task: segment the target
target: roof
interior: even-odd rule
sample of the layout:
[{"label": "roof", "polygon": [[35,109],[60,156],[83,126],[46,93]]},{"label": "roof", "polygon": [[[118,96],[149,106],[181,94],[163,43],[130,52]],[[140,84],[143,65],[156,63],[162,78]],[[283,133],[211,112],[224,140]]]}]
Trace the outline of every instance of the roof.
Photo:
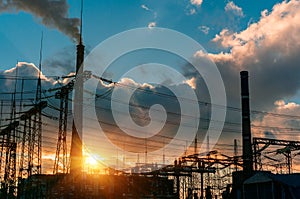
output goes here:
[{"label": "roof", "polygon": [[273,174],[269,172],[258,172],[253,176],[245,180],[244,184],[248,184],[263,183],[274,181],[291,187],[299,187],[300,189],[300,173],[290,174]]},{"label": "roof", "polygon": [[267,176],[265,172],[261,172],[257,173],[253,176],[244,181],[244,184],[251,184],[260,183],[271,182],[273,181],[272,178],[271,179],[268,175]]}]

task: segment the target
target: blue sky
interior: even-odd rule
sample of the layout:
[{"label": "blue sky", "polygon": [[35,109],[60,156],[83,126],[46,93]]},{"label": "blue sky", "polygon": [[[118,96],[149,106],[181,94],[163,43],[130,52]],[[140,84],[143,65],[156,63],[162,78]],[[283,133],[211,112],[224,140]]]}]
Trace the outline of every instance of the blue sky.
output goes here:
[{"label": "blue sky", "polygon": [[[297,42],[300,30],[299,17],[300,9],[299,2],[294,0],[288,1],[253,1],[249,2],[244,0],[227,1],[175,0],[168,0],[160,1],[156,0],[126,1],[117,0],[103,1],[84,0],[83,25],[83,39],[87,53],[104,40],[120,32],[135,28],[153,26],[168,28],[181,32],[199,42],[207,51],[212,60],[217,64],[224,81],[229,105],[240,107],[239,84],[239,70],[250,70],[250,86],[252,98],[252,108],[278,112],[284,110],[276,105],[282,99],[287,106],[291,103],[299,104],[299,94],[300,86],[298,73],[299,69],[297,63],[300,46]],[[13,67],[19,62],[28,62],[38,65],[39,57],[41,31],[44,35],[43,48],[43,73],[47,76],[55,75],[62,76],[74,71],[75,65],[76,43],[72,37],[66,35],[66,31],[60,31],[65,27],[59,27],[52,22],[42,21],[49,18],[43,12],[48,12],[54,16],[59,13],[70,21],[78,20],[80,16],[80,0],[60,0],[60,7],[55,8],[43,5],[52,1],[42,0],[39,9],[34,9],[35,4],[21,5],[13,4],[13,0],[8,3],[2,0],[0,8],[0,70],[4,71]],[[130,64],[136,54],[131,54],[132,59],[119,59],[115,68],[122,65],[121,61]],[[179,60],[180,66],[173,67],[189,71]],[[150,57],[160,57],[153,51]],[[144,61],[149,61],[149,57],[141,55],[137,57],[146,57]],[[192,72],[189,76],[194,77]]]},{"label": "blue sky", "polygon": [[[147,27],[149,23],[155,22],[158,27],[170,28],[186,34],[196,40],[206,48],[208,52],[217,52],[221,50],[211,42],[215,35],[225,28],[235,31],[239,31],[245,29],[248,23],[258,21],[262,10],[266,9],[270,10],[277,1],[268,1],[264,2],[256,1],[247,2],[242,0],[234,1],[234,4],[242,9],[243,16],[237,16],[232,12],[225,12],[225,6],[230,1],[204,1],[199,6],[191,4],[188,0],[142,1],[126,1],[120,0],[100,1],[84,0],[84,9],[83,30],[84,42],[88,49],[91,49],[104,40],[113,35],[126,30],[139,27]],[[9,10],[1,12],[0,19],[0,35],[1,69],[7,69],[15,66],[17,61],[24,61],[38,63],[41,30],[44,32],[44,60],[51,59],[52,56],[64,50],[64,48],[70,48],[76,45],[71,39],[54,28],[48,28],[41,23],[41,19],[21,10],[17,12]],[[80,2],[77,0],[69,0],[69,17],[80,17]],[[203,33],[200,29],[201,26],[209,28],[208,34]],[[195,10],[196,14],[190,14],[191,10]]]}]

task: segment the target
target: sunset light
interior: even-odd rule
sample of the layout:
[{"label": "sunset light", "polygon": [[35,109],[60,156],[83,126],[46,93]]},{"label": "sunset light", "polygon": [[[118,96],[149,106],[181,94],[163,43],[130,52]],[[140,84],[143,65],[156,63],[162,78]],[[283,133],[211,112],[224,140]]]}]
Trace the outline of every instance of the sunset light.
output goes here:
[{"label": "sunset light", "polygon": [[144,0],[140,1],[120,0],[103,1],[73,0],[0,0],[0,199],[39,199],[54,198],[91,199],[96,198],[119,199],[287,199],[300,198],[300,0],[279,0],[257,1],[233,0]]},{"label": "sunset light", "polygon": [[102,168],[103,170],[104,168],[104,158],[100,157],[98,154],[94,154],[84,153],[84,162],[83,169],[89,173],[100,173]]},{"label": "sunset light", "polygon": [[94,157],[90,156],[88,158],[87,156],[85,163],[91,166],[95,166],[94,167],[98,166],[98,162]]}]

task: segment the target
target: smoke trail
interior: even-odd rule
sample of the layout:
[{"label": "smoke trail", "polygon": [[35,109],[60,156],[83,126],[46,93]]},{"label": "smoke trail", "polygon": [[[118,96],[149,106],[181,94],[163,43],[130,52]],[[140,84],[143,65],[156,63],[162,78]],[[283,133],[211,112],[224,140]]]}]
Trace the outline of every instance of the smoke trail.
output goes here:
[{"label": "smoke trail", "polygon": [[56,28],[60,31],[73,39],[78,40],[79,38],[79,30],[80,20],[77,18],[68,18],[68,12],[69,6],[66,0],[0,0],[0,12],[15,12],[24,11],[32,14],[41,19],[41,23],[50,28]]}]

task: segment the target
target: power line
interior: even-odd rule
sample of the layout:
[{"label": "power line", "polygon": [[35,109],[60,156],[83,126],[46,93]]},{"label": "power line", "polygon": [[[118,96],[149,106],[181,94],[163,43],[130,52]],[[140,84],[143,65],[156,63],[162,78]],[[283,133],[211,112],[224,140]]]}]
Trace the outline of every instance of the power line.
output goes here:
[{"label": "power line", "polygon": [[[92,76],[103,81],[105,81],[109,83],[113,83],[114,85],[129,88],[134,90],[138,90],[145,93],[162,96],[163,97],[167,97],[171,99],[178,99],[178,97],[171,95],[167,93],[163,93],[158,91],[152,91],[151,89],[147,89],[118,82],[113,82],[110,80],[103,78],[98,77],[94,75]],[[212,106],[233,111],[241,112],[241,108],[230,106],[224,106],[216,104],[211,104],[213,103],[198,100],[196,101],[191,99],[180,97],[180,99],[185,100],[187,100],[193,102],[200,104],[198,105]],[[271,116],[275,117],[279,117],[296,119],[300,119],[300,116],[296,115],[285,114],[281,114],[272,112],[264,111],[252,110],[251,113],[254,114],[259,114]],[[58,87],[58,88],[42,90],[42,93],[51,92],[61,89],[61,87]],[[70,76],[50,76],[48,77],[66,78],[70,78],[74,76],[72,75]],[[37,91],[34,90],[30,91],[23,91],[23,94],[32,94],[36,92]],[[13,94],[14,92],[4,92],[0,92],[1,95],[9,94]],[[15,92],[15,93],[15,94],[19,94],[21,92]],[[38,80],[38,77],[35,77],[35,80]],[[14,78],[13,75],[12,78]],[[4,79],[6,78],[1,78]]]}]

